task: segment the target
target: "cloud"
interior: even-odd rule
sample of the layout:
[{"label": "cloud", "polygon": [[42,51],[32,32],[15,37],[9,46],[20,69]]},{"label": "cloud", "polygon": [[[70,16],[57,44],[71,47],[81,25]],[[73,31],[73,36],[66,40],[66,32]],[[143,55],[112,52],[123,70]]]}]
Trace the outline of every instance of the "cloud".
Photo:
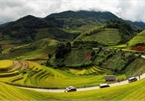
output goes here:
[{"label": "cloud", "polygon": [[144,6],[145,8],[145,1],[143,0],[127,0],[129,1],[125,0],[127,1],[121,0],[123,1],[120,0],[118,4],[118,8],[120,8],[120,15],[122,18],[134,21],[144,21],[145,23],[145,14],[144,16],[145,11]]},{"label": "cloud", "polygon": [[68,10],[75,10],[73,11],[82,10],[88,10],[105,11],[109,11],[124,19],[128,20],[137,21],[141,21],[145,22],[145,14],[144,16],[145,11],[144,9],[145,5],[145,1],[143,0],[0,0],[0,15],[1,13],[0,20],[0,24],[3,23],[16,20],[21,17],[28,15],[33,15],[39,17],[44,17],[52,13],[56,13]]},{"label": "cloud", "polygon": [[6,0],[5,2],[1,1],[0,2],[0,15],[1,13],[0,19],[0,23],[6,22],[18,19],[18,17],[19,17],[26,14],[26,11],[29,11],[25,5],[23,5],[27,2],[21,0],[17,1],[18,0],[13,0],[13,2],[10,0]]}]

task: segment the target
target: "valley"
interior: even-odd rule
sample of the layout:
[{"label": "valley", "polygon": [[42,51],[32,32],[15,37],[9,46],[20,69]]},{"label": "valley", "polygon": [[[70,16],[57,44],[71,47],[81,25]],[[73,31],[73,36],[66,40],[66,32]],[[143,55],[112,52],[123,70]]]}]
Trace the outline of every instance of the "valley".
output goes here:
[{"label": "valley", "polygon": [[[144,57],[145,53],[145,47],[144,49],[145,42],[144,38],[145,32],[142,26],[135,25],[135,23],[126,21],[117,17],[113,14],[109,12],[79,11],[76,12],[72,11],[67,11],[63,12],[49,15],[46,17],[41,19],[34,16],[29,15],[7,24],[0,27],[0,92],[0,100],[11,100],[9,99],[18,100],[77,100],[75,99],[84,100],[113,100],[134,100],[132,99],[142,100],[145,96],[143,92],[145,90],[144,86],[145,61]],[[61,93],[59,89],[62,91],[69,86],[74,86],[78,88],[78,92]],[[131,77],[139,77],[137,76],[142,75],[140,80],[132,83],[128,83],[127,79]],[[109,88],[99,89],[98,85],[103,83],[107,83],[111,86]],[[103,78],[107,76],[115,76],[116,79],[113,81],[107,81]],[[35,91],[35,89],[38,89],[41,91]],[[25,88],[32,88],[30,89],[23,89]],[[46,89],[43,92],[42,89]]]}]

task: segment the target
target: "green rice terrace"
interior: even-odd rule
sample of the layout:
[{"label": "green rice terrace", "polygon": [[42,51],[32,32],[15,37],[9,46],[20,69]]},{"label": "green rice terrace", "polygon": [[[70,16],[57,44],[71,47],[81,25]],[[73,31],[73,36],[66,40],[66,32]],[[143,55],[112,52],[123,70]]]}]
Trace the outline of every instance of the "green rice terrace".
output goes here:
[{"label": "green rice terrace", "polygon": [[[65,70],[61,69],[54,69],[50,67],[42,66],[36,63],[28,61],[22,61],[14,60],[16,61],[6,60],[2,60],[0,63],[1,66],[0,71],[1,71],[0,78],[1,76],[0,81],[3,82],[14,85],[20,86],[44,88],[65,88],[66,86],[73,85],[77,87],[80,87],[95,86],[105,82],[104,77],[104,76],[108,75],[105,73],[110,72],[112,72],[106,69],[103,69],[97,66],[93,66],[85,69],[81,69],[65,68]],[[126,78],[125,75],[121,75],[123,76],[117,76],[119,77]],[[77,80],[79,82],[74,82]]]},{"label": "green rice terrace", "polygon": [[[0,65],[1,65],[0,71],[1,70],[0,78],[1,76],[0,81],[3,82],[15,85],[24,86],[36,87],[45,88],[65,88],[66,86],[73,85],[78,87],[82,87],[87,86],[97,85],[101,82],[105,82],[103,78],[104,75],[94,76],[77,76],[78,73],[76,72],[79,70],[72,69],[68,70],[72,73],[71,74],[58,69],[58,71],[56,68],[56,70],[52,68],[44,66],[42,66],[36,63],[28,61],[18,61],[2,60]],[[95,72],[93,71],[100,73],[104,71],[96,67],[92,67],[92,68],[84,70],[83,70],[82,74],[86,74],[89,72]],[[75,82],[76,80],[80,82]],[[80,72],[81,74],[81,71],[79,71]],[[72,74],[77,74],[75,75]],[[4,64],[5,62],[5,66]],[[96,81],[97,79],[97,83]]]},{"label": "green rice terrace", "polygon": [[[37,88],[63,88],[63,90],[66,86],[73,85],[77,87],[92,86],[97,85],[104,82],[105,71],[98,67],[94,67],[94,66],[90,68],[81,70],[73,69],[68,69],[66,73],[64,70],[58,69],[54,69],[50,67],[42,66],[36,63],[28,61],[23,61],[13,60],[15,61],[7,60],[1,60],[0,63],[0,83],[1,87],[0,88],[1,94],[0,99],[3,100],[49,100],[47,99],[56,100],[72,100],[76,99],[83,100],[96,100],[94,99],[103,100],[131,100],[135,99],[139,100],[143,100],[145,96],[144,95],[144,86],[145,80],[143,79],[134,83],[127,84],[122,86],[112,87],[104,89],[93,90],[87,91],[78,92],[66,93],[59,93],[41,92],[30,90],[19,88],[17,86]],[[99,75],[87,75],[90,73],[90,74],[94,73],[94,72]],[[119,75],[118,78],[122,77],[127,78],[123,75]]]}]

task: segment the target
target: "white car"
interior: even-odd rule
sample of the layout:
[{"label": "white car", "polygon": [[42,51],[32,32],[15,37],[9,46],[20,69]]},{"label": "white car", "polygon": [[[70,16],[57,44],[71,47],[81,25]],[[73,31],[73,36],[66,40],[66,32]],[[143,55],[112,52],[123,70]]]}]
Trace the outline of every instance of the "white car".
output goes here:
[{"label": "white car", "polygon": [[110,87],[109,84],[105,83],[106,84],[100,84],[99,87],[101,88]]},{"label": "white car", "polygon": [[70,92],[77,91],[76,87],[70,86],[66,88],[65,91],[66,92]]},{"label": "white car", "polygon": [[137,81],[137,78],[135,77],[130,77],[132,78],[128,78],[128,81],[129,83]]}]

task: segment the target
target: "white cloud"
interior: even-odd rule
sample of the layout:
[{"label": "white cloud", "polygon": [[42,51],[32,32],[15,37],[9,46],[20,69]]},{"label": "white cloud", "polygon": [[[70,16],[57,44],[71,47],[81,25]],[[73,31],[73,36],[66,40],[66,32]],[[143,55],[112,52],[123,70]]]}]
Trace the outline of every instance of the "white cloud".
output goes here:
[{"label": "white cloud", "polygon": [[122,18],[135,21],[144,21],[145,23],[145,14],[144,16],[145,11],[144,6],[145,8],[145,1],[143,0],[134,0],[122,1],[120,0],[118,4],[118,8],[120,9],[119,13],[121,14],[119,14]]},{"label": "white cloud", "polygon": [[44,17],[52,13],[63,12],[61,11],[72,10],[76,10],[74,11],[81,10],[88,10],[105,11],[109,11],[115,14],[124,19],[135,21],[144,21],[145,23],[145,11],[144,9],[145,5],[145,1],[143,0],[0,0],[0,23],[2,23],[15,20],[21,17],[28,15],[33,15],[39,17]]}]

